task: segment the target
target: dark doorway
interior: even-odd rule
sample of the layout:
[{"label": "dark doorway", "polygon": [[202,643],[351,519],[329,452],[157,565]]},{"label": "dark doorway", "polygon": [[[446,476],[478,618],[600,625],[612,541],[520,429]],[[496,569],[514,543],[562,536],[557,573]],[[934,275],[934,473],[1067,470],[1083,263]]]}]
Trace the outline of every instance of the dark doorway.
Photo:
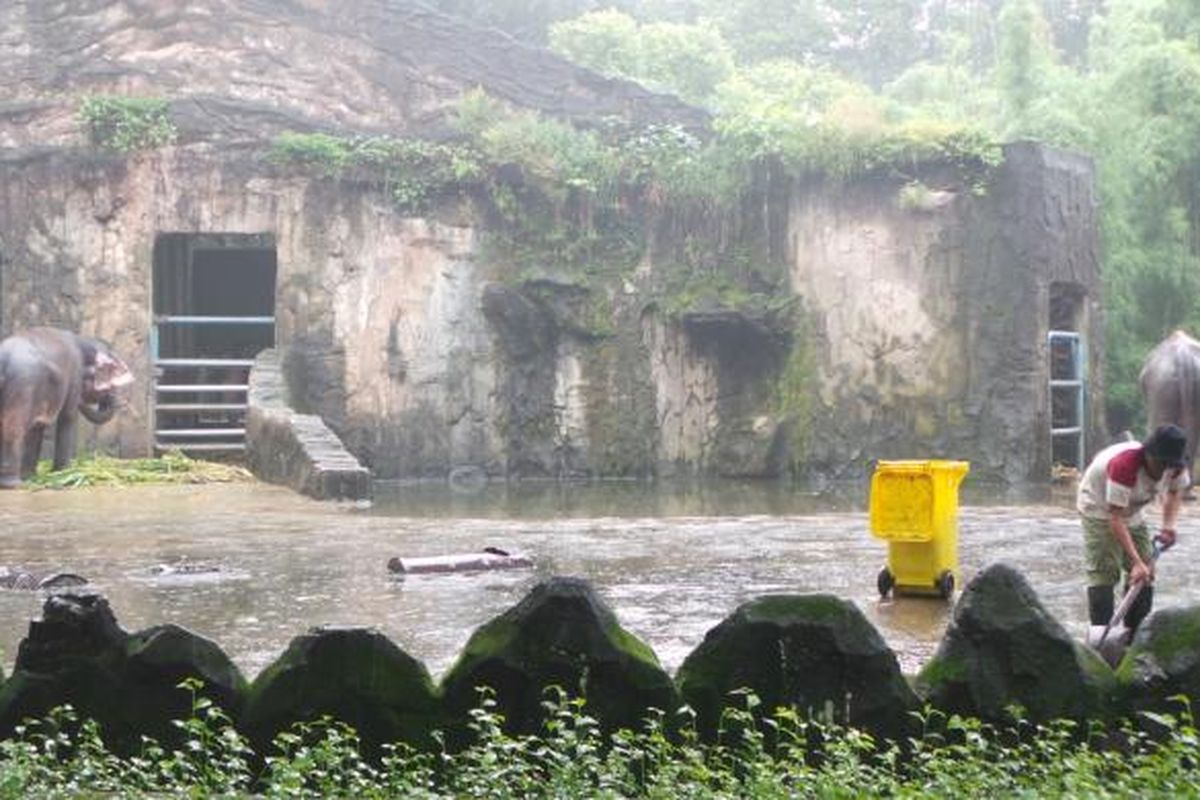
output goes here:
[{"label": "dark doorway", "polygon": [[156,364],[155,420],[156,446],[161,450],[176,448],[197,453],[241,453],[244,449],[244,420],[250,363],[260,350],[274,346],[274,310],[277,261],[273,234],[190,234],[160,234],[155,243],[153,270],[154,329],[151,336]]}]

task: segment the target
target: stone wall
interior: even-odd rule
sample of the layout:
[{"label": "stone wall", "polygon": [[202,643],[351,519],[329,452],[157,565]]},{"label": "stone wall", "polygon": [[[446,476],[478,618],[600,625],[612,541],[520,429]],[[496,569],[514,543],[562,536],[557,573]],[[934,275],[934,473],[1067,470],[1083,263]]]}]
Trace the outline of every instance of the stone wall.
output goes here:
[{"label": "stone wall", "polygon": [[[782,474],[790,460],[824,476],[858,477],[874,459],[941,457],[971,460],[974,474],[1013,481],[1044,480],[1050,467],[1047,329],[1054,286],[1077,287],[1084,300],[1078,320],[1090,355],[1090,444],[1099,445],[1102,346],[1092,169],[1088,160],[1035,145],[1013,145],[986,194],[978,197],[959,181],[926,175],[933,189],[916,208],[900,203],[901,181],[873,176],[843,184],[800,183],[792,187],[783,218],[791,290],[802,304],[804,324],[786,336],[728,308],[669,315],[654,300],[655,253],[647,251],[637,276],[599,289],[551,269],[529,277],[530,265],[507,262],[489,244],[497,234],[466,198],[429,219],[403,216],[371,186],[281,170],[255,150],[228,151],[197,143],[125,159],[72,149],[0,159],[0,322],[6,332],[32,324],[57,324],[109,339],[139,379],[120,420],[92,433],[93,445],[131,456],[151,448],[151,261],[159,234],[271,234],[277,250],[276,337],[295,410],[319,415],[378,478],[444,477],[462,466],[508,477],[650,476],[683,472],[762,477]],[[808,351],[801,381],[814,397],[801,419],[777,400],[798,347]],[[590,314],[606,321],[599,331],[580,319]]]},{"label": "stone wall", "polygon": [[1090,160],[1033,143],[1006,146],[1005,162],[984,194],[976,194],[961,182],[938,172],[922,175],[925,190],[903,202],[904,180],[892,178],[856,181],[847,185],[801,184],[793,194],[788,232],[792,284],[811,314],[818,391],[807,459],[812,469],[828,473],[857,472],[871,459],[945,457],[969,459],[975,474],[1015,481],[1044,480],[1050,470],[1048,333],[1051,317],[1051,287],[1057,283],[1077,287],[1083,298],[1078,323],[1089,353],[1088,442],[1092,451],[1105,443],[1100,400],[1103,396],[1097,206]]},{"label": "stone wall", "polygon": [[358,454],[385,476],[431,472],[449,464],[494,462],[489,404],[492,385],[489,337],[478,310],[480,271],[473,259],[474,232],[471,228],[400,217],[370,192],[350,185],[270,175],[262,160],[252,164],[219,156],[206,146],[192,146],[127,160],[58,152],[0,163],[4,186],[0,190],[0,249],[4,254],[0,319],[7,332],[34,324],[60,325],[108,339],[131,366],[138,381],[117,421],[96,431],[99,446],[128,456],[148,453],[152,445],[150,348],[152,251],[158,233],[274,233],[277,246],[277,339],[286,349],[285,364],[298,410],[319,412]]}]

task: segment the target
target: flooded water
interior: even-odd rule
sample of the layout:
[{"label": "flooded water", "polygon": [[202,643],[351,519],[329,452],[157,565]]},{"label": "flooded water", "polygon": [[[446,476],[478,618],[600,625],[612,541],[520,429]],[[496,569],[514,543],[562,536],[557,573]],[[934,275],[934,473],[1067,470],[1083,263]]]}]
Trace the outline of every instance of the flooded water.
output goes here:
[{"label": "flooded water", "polygon": [[[713,487],[660,487],[621,483],[580,486],[491,487],[470,496],[428,486],[381,487],[371,508],[315,503],[283,489],[260,485],[165,487],[0,493],[0,565],[38,572],[71,571],[83,574],[108,597],[121,625],[131,631],[168,621],[217,641],[250,679],[279,655],[294,636],[319,623],[374,625],[439,675],[449,666],[476,627],[512,606],[539,580],[553,574],[589,579],[626,627],[649,643],[672,673],[709,630],[742,602],[766,593],[828,592],[854,601],[887,639],[906,671],[913,672],[931,655],[945,628],[951,606],[935,599],[907,598],[880,602],[875,577],[887,557],[887,545],[868,534],[865,485],[811,494],[773,485],[724,484]],[[960,561],[964,579],[991,561],[1004,560],[1024,571],[1048,608],[1079,637],[1086,627],[1081,536],[1068,496],[1046,495],[1031,503],[982,487],[964,487],[960,516]],[[385,569],[389,558],[474,552],[491,545],[533,556],[535,568],[485,573],[396,577]],[[1181,544],[1161,561],[1157,605],[1200,601],[1200,572],[1189,557],[1200,529],[1187,507],[1180,527]],[[9,671],[29,619],[39,617],[43,593],[3,589],[0,593],[0,660]],[[218,567],[216,571],[190,572],[179,565]]]}]

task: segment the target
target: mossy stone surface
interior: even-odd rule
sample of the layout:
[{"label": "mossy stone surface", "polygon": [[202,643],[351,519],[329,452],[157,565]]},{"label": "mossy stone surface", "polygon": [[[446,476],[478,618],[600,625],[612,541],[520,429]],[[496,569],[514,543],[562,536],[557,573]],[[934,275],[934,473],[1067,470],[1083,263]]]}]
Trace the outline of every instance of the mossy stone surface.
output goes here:
[{"label": "mossy stone surface", "polygon": [[134,726],[146,734],[167,743],[178,742],[179,736],[173,721],[187,718],[191,712],[192,695],[179,685],[188,678],[202,681],[197,693],[215,702],[235,722],[244,705],[247,682],[238,668],[215,642],[176,625],[164,624],[133,633],[124,642],[122,675],[126,701],[130,706]]},{"label": "mossy stone surface", "polygon": [[367,755],[377,756],[383,743],[403,742],[424,750],[433,747],[432,731],[441,726],[437,693],[427,668],[376,630],[359,627],[319,627],[293,639],[286,651],[256,677],[249,689],[241,726],[259,753],[270,754],[274,737],[299,722],[315,721],[326,715],[357,730]]},{"label": "mossy stone surface", "polygon": [[192,695],[178,685],[186,679],[196,679],[204,683],[199,692],[219,705],[232,717],[236,717],[243,699],[245,682],[237,668],[216,644],[175,625],[165,625],[130,634],[120,628],[106,599],[92,593],[55,595],[46,600],[42,620],[31,622],[28,636],[21,642],[13,674],[0,690],[0,736],[8,736],[25,718],[41,718],[58,705],[71,704],[81,718],[96,719],[106,745],[119,755],[137,752],[144,734],[173,747],[180,739],[174,720],[187,718],[192,709]]},{"label": "mossy stone surface", "polygon": [[723,707],[740,702],[729,692],[750,688],[761,700],[764,713],[783,706],[890,737],[902,735],[918,700],[900,671],[897,659],[878,632],[854,604],[827,594],[771,595],[748,602],[707,633],[701,645],[687,657],[676,676],[683,700],[696,711],[698,729],[707,739],[715,736]]},{"label": "mossy stone surface", "polygon": [[1000,563],[987,566],[965,588],[937,651],[917,676],[918,691],[937,709],[998,723],[1011,722],[1010,706],[1019,705],[1030,720],[1110,718],[1114,710],[1116,682],[1112,672],[1098,655],[1072,639],[1063,626],[1049,614],[1026,579],[1010,565]]},{"label": "mossy stone surface", "polygon": [[537,733],[544,720],[543,702],[547,688],[557,686],[573,697],[582,697],[587,701],[586,713],[598,720],[605,731],[638,727],[652,707],[671,713],[679,704],[672,678],[663,670],[651,648],[620,626],[610,609],[584,580],[558,577],[537,585],[519,604],[477,629],[442,682],[446,713],[460,725],[455,741],[463,741],[468,710],[479,704],[478,686],[493,689],[499,712],[505,716],[506,730],[512,733]]},{"label": "mossy stone surface", "polygon": [[1132,643],[1118,667],[1117,676],[1125,702],[1132,711],[1180,711],[1179,696],[1187,697],[1194,710],[1200,702],[1200,605],[1158,609],[1140,625]]}]

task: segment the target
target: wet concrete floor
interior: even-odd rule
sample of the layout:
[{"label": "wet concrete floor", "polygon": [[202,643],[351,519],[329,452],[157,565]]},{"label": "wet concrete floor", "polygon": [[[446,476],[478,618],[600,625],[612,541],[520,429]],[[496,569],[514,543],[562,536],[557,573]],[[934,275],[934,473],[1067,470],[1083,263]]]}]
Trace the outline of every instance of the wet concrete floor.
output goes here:
[{"label": "wet concrete floor", "polygon": [[[709,630],[744,601],[768,593],[828,592],[856,602],[897,653],[904,671],[913,672],[934,652],[952,608],[937,599],[905,598],[881,602],[875,589],[877,572],[887,558],[887,544],[869,535],[865,488],[818,494],[732,484],[704,491],[617,484],[585,487],[546,486],[488,490],[464,497],[441,487],[384,487],[372,508],[316,503],[275,487],[242,484],[0,493],[0,565],[38,572],[67,570],[82,573],[108,597],[121,625],[129,631],[173,621],[219,643],[250,679],[282,652],[292,637],[317,624],[362,624],[377,627],[439,675],[448,667],[475,628],[518,602],[538,580],[551,575],[575,575],[591,581],[625,626],[649,643],[672,673]],[[963,580],[991,561],[1005,560],[1024,572],[1050,611],[1077,637],[1086,631],[1081,535],[1067,494],[1016,504],[985,489],[964,492],[959,517],[960,562]],[[489,545],[530,554],[535,569],[484,573],[396,577],[386,570],[388,558],[472,552]],[[1189,503],[1180,526],[1181,544],[1161,560],[1157,605],[1200,602],[1200,570],[1195,565],[1200,508]],[[38,617],[45,593],[0,590],[0,661],[9,672],[29,620]],[[216,572],[188,572],[188,564],[216,566]]]}]

